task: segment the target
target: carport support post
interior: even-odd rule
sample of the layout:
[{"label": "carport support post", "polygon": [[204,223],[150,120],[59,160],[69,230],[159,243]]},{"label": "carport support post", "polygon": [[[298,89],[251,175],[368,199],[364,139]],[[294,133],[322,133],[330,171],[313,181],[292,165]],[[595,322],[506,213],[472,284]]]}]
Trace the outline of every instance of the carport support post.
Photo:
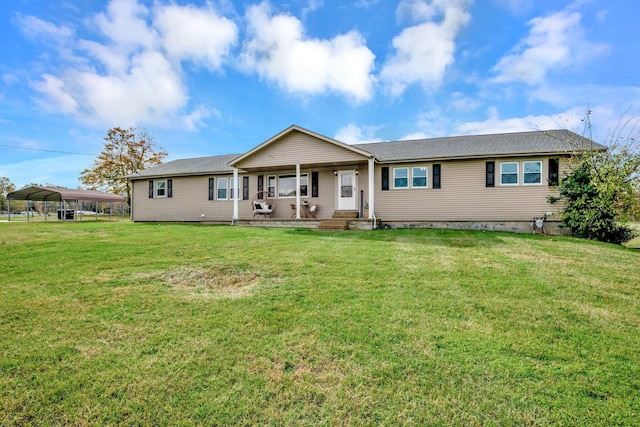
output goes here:
[{"label": "carport support post", "polygon": [[375,180],[375,175],[374,170],[375,164],[373,158],[368,159],[368,190],[369,194],[368,196],[369,200],[368,202],[369,206],[368,219],[374,219],[375,199],[374,201],[375,195],[375,186],[374,188]]},{"label": "carport support post", "polygon": [[233,210],[232,226],[239,218],[239,204],[238,197],[239,193],[238,182],[238,168],[233,167],[233,172]]}]

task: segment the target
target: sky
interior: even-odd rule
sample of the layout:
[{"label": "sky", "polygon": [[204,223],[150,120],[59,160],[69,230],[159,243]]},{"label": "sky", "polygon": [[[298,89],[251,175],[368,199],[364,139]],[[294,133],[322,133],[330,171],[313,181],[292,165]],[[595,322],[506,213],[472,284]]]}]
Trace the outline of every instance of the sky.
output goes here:
[{"label": "sky", "polygon": [[605,141],[620,121],[640,116],[640,3],[636,0],[399,0],[291,0],[287,1],[231,0],[0,0],[0,177],[6,177],[19,188],[33,183],[78,188],[81,170],[90,167],[102,149],[108,129],[118,126],[145,129],[168,155],[165,160],[245,152],[294,124],[349,144],[447,136],[566,128],[583,133],[585,116],[589,110],[595,141]]}]

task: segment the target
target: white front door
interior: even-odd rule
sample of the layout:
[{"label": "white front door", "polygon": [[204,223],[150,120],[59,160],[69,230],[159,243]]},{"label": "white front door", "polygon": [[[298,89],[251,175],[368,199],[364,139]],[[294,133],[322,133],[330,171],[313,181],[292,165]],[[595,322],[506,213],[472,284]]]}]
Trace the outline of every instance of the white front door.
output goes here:
[{"label": "white front door", "polygon": [[338,176],[337,183],[338,187],[337,191],[338,199],[338,210],[356,210],[356,176],[355,171],[351,170],[352,171],[338,171]]}]

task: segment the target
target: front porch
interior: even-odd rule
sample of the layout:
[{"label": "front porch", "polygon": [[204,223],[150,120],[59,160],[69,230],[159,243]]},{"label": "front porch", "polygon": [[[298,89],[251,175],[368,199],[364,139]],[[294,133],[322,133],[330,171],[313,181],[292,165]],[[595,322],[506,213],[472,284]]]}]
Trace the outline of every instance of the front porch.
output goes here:
[{"label": "front porch", "polygon": [[326,231],[353,230],[370,230],[374,229],[374,220],[366,218],[359,218],[358,211],[335,211],[331,218],[267,218],[263,217],[259,218],[243,219],[234,220],[234,225],[241,226],[250,226],[280,228],[299,228],[316,229]]}]

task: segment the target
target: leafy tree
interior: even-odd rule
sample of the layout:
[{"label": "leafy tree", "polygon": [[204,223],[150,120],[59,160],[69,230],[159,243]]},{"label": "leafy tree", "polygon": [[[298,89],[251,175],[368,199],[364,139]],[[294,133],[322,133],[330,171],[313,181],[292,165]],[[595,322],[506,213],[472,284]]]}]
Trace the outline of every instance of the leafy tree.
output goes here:
[{"label": "leafy tree", "polygon": [[[572,160],[573,166],[560,180],[558,187],[561,196],[565,201],[565,207],[562,218],[575,236],[618,244],[622,243],[634,237],[634,232],[629,226],[628,222],[640,218],[640,155],[636,127],[638,120],[621,121],[605,142],[606,151],[589,150],[581,152],[577,151]],[[590,111],[585,120],[585,128],[592,141]]]},{"label": "leafy tree", "polygon": [[9,178],[5,177],[0,177],[0,210],[5,210],[6,198],[8,193],[15,191],[16,187],[10,180]]},{"label": "leafy tree", "polygon": [[148,167],[160,164],[168,154],[156,145],[146,129],[138,130],[134,128],[124,129],[117,126],[108,130],[103,151],[98,156],[91,167],[82,171],[79,180],[90,189],[104,191],[109,191],[126,197],[128,203],[131,204],[131,188],[130,183],[125,177]]}]

